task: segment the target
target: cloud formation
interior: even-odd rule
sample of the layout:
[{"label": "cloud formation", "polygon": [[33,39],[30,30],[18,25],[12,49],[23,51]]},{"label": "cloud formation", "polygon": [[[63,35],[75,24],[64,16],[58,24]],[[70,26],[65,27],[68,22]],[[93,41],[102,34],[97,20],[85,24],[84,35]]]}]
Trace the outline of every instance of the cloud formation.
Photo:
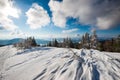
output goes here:
[{"label": "cloud formation", "polygon": [[75,29],[63,30],[62,33],[71,33],[79,30],[77,29],[79,28],[73,28]]},{"label": "cloud formation", "polygon": [[24,32],[19,29],[15,29],[14,32],[11,32],[10,35],[13,35],[22,36],[20,35],[25,36],[27,35],[24,33],[22,33]]},{"label": "cloud formation", "polygon": [[112,28],[120,24],[120,0],[66,0],[60,1],[54,0],[50,0],[49,4],[48,4],[50,8],[50,9],[52,12],[52,20],[56,26],[63,27],[67,26],[66,25],[66,22],[68,17],[76,18],[80,21],[78,21],[80,24],[94,26],[100,29],[107,29]]},{"label": "cloud formation", "polygon": [[11,0],[0,0],[0,25],[1,29],[3,29],[7,30],[12,31],[18,28],[14,23],[12,19],[9,17],[18,18],[19,18],[19,14],[21,13],[20,9],[18,9],[14,6],[14,2]]},{"label": "cloud formation", "polygon": [[49,22],[50,24],[50,19],[48,14],[46,10],[42,9],[44,8],[40,6],[36,3],[33,3],[31,8],[26,12],[26,16],[28,17],[27,22],[27,24],[29,24],[31,29],[35,29],[40,28],[48,24]]}]

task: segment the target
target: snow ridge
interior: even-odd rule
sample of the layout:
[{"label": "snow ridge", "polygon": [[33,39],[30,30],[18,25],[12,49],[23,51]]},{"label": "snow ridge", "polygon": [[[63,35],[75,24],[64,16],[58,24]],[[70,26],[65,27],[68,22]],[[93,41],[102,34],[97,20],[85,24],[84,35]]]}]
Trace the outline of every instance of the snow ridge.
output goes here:
[{"label": "snow ridge", "polygon": [[[0,66],[2,66],[0,72],[0,80],[120,80],[120,53],[115,53],[101,52],[96,50],[90,49],[92,50],[84,49],[79,49],[81,50],[73,49],[62,48],[48,47],[40,47],[24,50],[19,51],[14,48],[9,46],[9,50],[7,45],[6,47],[5,47],[1,47],[0,50]],[[6,49],[8,50],[7,51],[3,51]],[[4,59],[2,58],[3,56],[4,58]]]}]

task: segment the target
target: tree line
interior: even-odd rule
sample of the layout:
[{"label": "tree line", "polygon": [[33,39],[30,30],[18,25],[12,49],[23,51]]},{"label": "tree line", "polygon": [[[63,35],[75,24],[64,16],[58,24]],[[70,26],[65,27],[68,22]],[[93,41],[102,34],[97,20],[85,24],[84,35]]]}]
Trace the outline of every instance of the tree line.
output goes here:
[{"label": "tree line", "polygon": [[119,34],[116,38],[108,39],[110,40],[105,39],[107,40],[102,40],[102,41],[98,39],[98,37],[96,33],[96,31],[93,31],[92,35],[88,34],[90,33],[86,33],[82,36],[82,40],[81,38],[80,42],[74,43],[76,42],[73,42],[71,38],[65,38],[64,37],[63,42],[58,42],[57,39],[54,39],[47,44],[46,46],[55,47],[70,48],[74,48],[79,49],[83,48],[90,49],[96,49],[102,51],[116,52],[120,52],[120,36]]},{"label": "tree line", "polygon": [[[42,47],[47,47],[45,46],[50,47],[54,47],[69,48],[74,48],[79,49],[83,48],[90,49],[96,49],[102,51],[116,52],[120,52],[120,35],[118,35],[118,37],[107,40],[100,41],[98,38],[97,33],[96,35],[96,31],[95,31],[90,35],[89,33],[85,33],[82,37],[82,38],[79,42],[75,42],[71,40],[73,39],[66,37],[68,38],[64,38],[62,42],[60,42],[55,38],[46,45],[43,46],[42,44]],[[18,43],[14,44],[14,47],[17,47],[19,49],[27,49],[32,47],[41,46],[37,44],[34,37],[28,37],[28,38]]]},{"label": "tree line", "polygon": [[115,38],[113,38],[108,40],[100,41],[100,50],[103,51],[116,52],[120,52],[120,35],[119,35]]},{"label": "tree line", "polygon": [[47,45],[47,46],[56,47],[60,47],[67,48],[65,47],[75,48],[74,45],[73,40],[72,42],[71,38],[65,38],[64,37],[63,42],[58,42],[56,38],[54,39],[52,40],[54,41],[50,41]]},{"label": "tree line", "polygon": [[79,42],[73,42],[71,38],[64,38],[62,42],[58,42],[57,39],[53,39],[53,40],[49,42],[47,46],[57,47],[61,47],[66,48],[64,47],[73,48],[78,48],[76,49],[84,48],[88,48],[88,49],[92,48],[97,49],[97,44],[98,46],[97,42],[98,43],[96,32],[94,32],[90,37],[89,33],[85,33],[82,37],[82,40]]}]

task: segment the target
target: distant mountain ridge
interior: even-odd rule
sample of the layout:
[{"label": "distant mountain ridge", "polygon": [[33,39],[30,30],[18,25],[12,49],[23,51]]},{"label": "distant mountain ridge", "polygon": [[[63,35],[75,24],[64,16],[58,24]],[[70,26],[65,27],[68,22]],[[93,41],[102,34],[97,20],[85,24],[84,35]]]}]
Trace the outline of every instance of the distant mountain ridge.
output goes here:
[{"label": "distant mountain ridge", "polygon": [[[4,40],[0,40],[0,46],[10,45],[23,41],[25,39],[19,38],[14,38],[16,39]],[[46,44],[50,41],[49,40],[37,39],[36,38],[36,43],[39,44]]]},{"label": "distant mountain ridge", "polygon": [[19,42],[23,40],[22,38],[14,38],[16,39],[6,40],[0,40],[0,46],[11,45]]}]

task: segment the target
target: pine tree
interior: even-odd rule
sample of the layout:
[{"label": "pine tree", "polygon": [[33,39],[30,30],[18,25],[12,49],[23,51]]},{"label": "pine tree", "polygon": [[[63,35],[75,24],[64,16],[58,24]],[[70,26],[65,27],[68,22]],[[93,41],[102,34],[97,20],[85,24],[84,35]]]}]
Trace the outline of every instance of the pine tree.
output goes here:
[{"label": "pine tree", "polygon": [[84,45],[85,39],[84,38],[84,34],[82,37],[81,44]]},{"label": "pine tree", "polygon": [[71,48],[69,47],[74,48],[74,45],[71,39],[72,38],[65,38],[63,39],[63,43],[62,47],[66,47]]},{"label": "pine tree", "polygon": [[56,39],[54,41],[54,46],[57,47],[58,47],[58,43]]},{"label": "pine tree", "polygon": [[97,35],[95,30],[94,29],[93,33],[90,38],[91,38],[90,42],[91,46],[91,48],[97,48],[97,43],[98,43],[97,39]]},{"label": "pine tree", "polygon": [[34,37],[32,38],[31,39],[31,46],[37,46],[37,44]]},{"label": "pine tree", "polygon": [[74,45],[70,37],[69,39],[69,47],[74,48]]},{"label": "pine tree", "polygon": [[89,33],[85,33],[82,37],[81,44],[83,48],[89,48],[90,46],[90,40]]},{"label": "pine tree", "polygon": [[34,38],[35,37],[28,37],[28,38],[21,42],[16,45],[19,47],[25,49],[37,46],[37,44]]},{"label": "pine tree", "polygon": [[48,46],[52,46],[51,42],[52,44],[51,40],[48,44]]},{"label": "pine tree", "polygon": [[56,39],[56,37],[52,42],[51,46],[52,45],[54,47],[58,47],[58,43]]}]

